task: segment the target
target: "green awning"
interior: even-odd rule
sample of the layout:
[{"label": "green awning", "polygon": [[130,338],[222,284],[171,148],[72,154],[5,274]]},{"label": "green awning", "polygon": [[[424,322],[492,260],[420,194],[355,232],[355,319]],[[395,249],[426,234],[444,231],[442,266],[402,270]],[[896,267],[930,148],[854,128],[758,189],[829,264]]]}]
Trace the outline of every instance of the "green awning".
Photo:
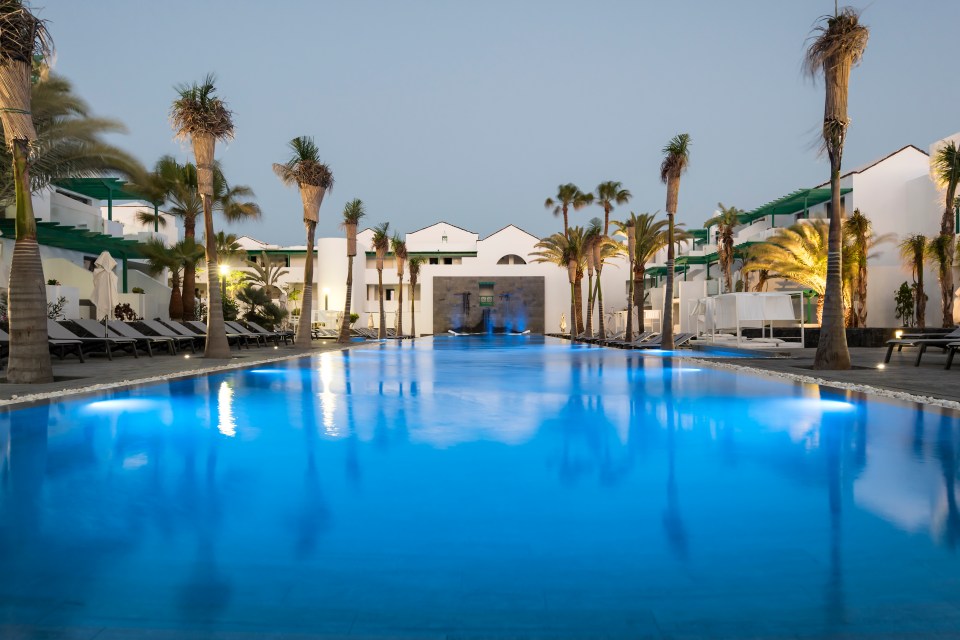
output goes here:
[{"label": "green awning", "polygon": [[[120,238],[54,222],[45,222],[37,220],[37,242],[42,245],[71,250],[98,256],[103,251],[108,251],[115,257],[140,259],[144,257],[141,251],[142,244],[136,241]],[[5,238],[13,239],[16,235],[15,228],[15,219],[0,219],[0,230]]]},{"label": "green awning", "polygon": [[[831,190],[827,188],[814,188],[812,189],[801,189],[773,201],[767,203],[738,217],[741,223],[749,223],[767,216],[794,214],[804,211],[812,207],[831,200]],[[847,188],[841,190],[841,196],[850,193],[853,189]]]},{"label": "green awning", "polygon": [[72,178],[55,181],[54,185],[94,199],[103,201],[114,200],[138,200],[151,201],[148,197],[136,192],[131,184],[117,178],[93,177],[95,178]]}]

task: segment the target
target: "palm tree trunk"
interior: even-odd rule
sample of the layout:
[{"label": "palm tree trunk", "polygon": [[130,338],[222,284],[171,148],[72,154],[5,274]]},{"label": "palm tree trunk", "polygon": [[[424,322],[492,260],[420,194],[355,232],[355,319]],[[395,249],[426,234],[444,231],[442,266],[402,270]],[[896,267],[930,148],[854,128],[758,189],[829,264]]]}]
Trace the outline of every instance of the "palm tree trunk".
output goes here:
[{"label": "palm tree trunk", "polygon": [[[184,266],[182,290],[182,310],[181,317],[186,320],[196,320],[196,263],[191,263]],[[184,233],[185,239],[195,239],[195,226],[196,222],[194,218],[184,218]]]},{"label": "palm tree trunk", "polygon": [[378,270],[378,289],[379,311],[379,321],[378,338],[383,339],[387,338],[386,327],[383,287],[382,268]]},{"label": "palm tree trunk", "polygon": [[645,328],[645,310],[644,306],[645,290],[645,264],[637,263],[635,274],[634,303],[637,308],[638,325],[637,330],[643,332]]},{"label": "palm tree trunk", "polygon": [[304,220],[307,241],[306,250],[306,260],[304,270],[304,287],[301,302],[301,311],[295,341],[296,346],[302,348],[312,348],[312,302],[314,263],[315,259],[314,252],[316,222],[311,220]]},{"label": "palm tree trunk", "polygon": [[16,238],[11,268],[8,295],[10,339],[6,380],[11,383],[43,383],[54,381],[48,345],[47,322],[47,305],[44,274],[37,237],[36,224],[33,211],[28,162],[28,141],[24,139],[14,139],[12,147],[16,200]]},{"label": "palm tree trunk", "polygon": [[562,207],[563,222],[564,228],[564,236],[569,238],[568,215],[568,207],[565,203]]},{"label": "palm tree trunk", "polygon": [[578,273],[574,287],[575,293],[575,306],[576,316],[573,323],[578,335],[584,331],[582,284],[582,275]]},{"label": "palm tree trunk", "polygon": [[675,349],[673,333],[673,296],[674,282],[675,248],[674,238],[675,234],[675,212],[667,211],[668,223],[668,235],[666,272],[666,281],[664,295],[664,304],[662,313],[661,332],[661,348],[665,350],[671,350]]},{"label": "palm tree trunk", "polygon": [[402,328],[403,304],[403,274],[398,272],[398,281],[399,279],[398,289],[397,324],[397,337],[399,338],[403,335]]},{"label": "palm tree trunk", "polygon": [[953,326],[954,289],[953,268],[955,251],[956,231],[954,224],[954,209],[956,188],[951,189],[948,184],[945,209],[941,221],[941,235],[949,236],[949,242],[946,242],[947,253],[946,260],[947,268],[941,272],[941,291],[943,322],[942,327],[947,328]]},{"label": "palm tree trunk", "polygon": [[917,327],[921,328],[925,328],[925,318],[926,296],[924,291],[923,276],[923,267],[922,263],[916,268],[917,278],[917,286],[915,292],[915,315]]},{"label": "palm tree trunk", "polygon": [[411,277],[410,282],[410,302],[411,324],[411,337],[416,338],[417,336],[415,328],[415,294],[417,281],[415,277]]},{"label": "palm tree trunk", "polygon": [[350,340],[350,319],[352,302],[353,266],[354,256],[348,256],[348,270],[346,284],[346,292],[343,317],[341,321],[340,332],[338,339],[338,343],[348,343]]},{"label": "palm tree trunk", "polygon": [[204,354],[206,358],[226,359],[230,357],[229,345],[227,339],[222,306],[216,242],[213,225],[212,196],[206,194],[202,194],[204,213],[206,256],[207,264],[208,310],[207,335]]},{"label": "palm tree trunk", "polygon": [[588,291],[587,314],[585,332],[586,330],[586,337],[591,338],[593,337],[593,318],[594,302],[593,279],[592,275],[588,274]]},{"label": "palm tree trunk", "polygon": [[630,277],[629,282],[629,289],[627,299],[627,315],[625,341],[629,342],[633,342],[633,311],[634,287],[635,283],[633,277],[634,268],[633,261],[633,257],[631,256],[629,268]]},{"label": "palm tree trunk", "polygon": [[172,274],[172,288],[170,300],[168,308],[168,314],[172,320],[183,320],[183,303],[181,290],[180,275],[175,269]]},{"label": "palm tree trunk", "polygon": [[576,340],[577,334],[576,323],[574,319],[576,306],[575,299],[575,282],[570,282],[571,298],[571,304],[570,339],[572,344]]},{"label": "palm tree trunk", "polygon": [[603,302],[601,280],[602,265],[597,267],[596,288],[595,299],[598,311],[598,328],[597,337],[602,340],[606,338],[605,331],[604,311]]},{"label": "palm tree trunk", "polygon": [[732,261],[733,255],[732,246],[725,242],[726,246],[725,247],[723,264],[725,285],[726,291],[728,294],[734,292],[732,281]]},{"label": "palm tree trunk", "polygon": [[834,143],[830,149],[831,171],[831,208],[829,225],[827,272],[820,334],[813,369],[846,370],[850,368],[850,356],[847,346],[844,322],[842,269],[842,213],[840,199],[840,157],[842,146]]},{"label": "palm tree trunk", "polygon": [[857,323],[858,327],[865,327],[867,319],[867,280],[868,274],[865,262],[863,262],[858,266],[857,291],[857,296],[859,303]]}]

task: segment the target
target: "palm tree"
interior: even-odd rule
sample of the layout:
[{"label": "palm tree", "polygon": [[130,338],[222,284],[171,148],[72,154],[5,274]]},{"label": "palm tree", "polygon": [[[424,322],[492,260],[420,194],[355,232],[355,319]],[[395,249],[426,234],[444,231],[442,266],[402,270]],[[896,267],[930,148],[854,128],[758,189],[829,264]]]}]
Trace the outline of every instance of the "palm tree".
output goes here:
[{"label": "palm tree", "polygon": [[925,328],[925,312],[927,297],[924,290],[924,265],[926,261],[928,250],[928,240],[923,234],[912,234],[899,243],[900,255],[910,269],[915,284],[914,291],[915,318],[917,327]]},{"label": "palm tree", "polygon": [[595,298],[598,310],[598,332],[600,340],[605,338],[604,314],[601,280],[603,265],[603,258],[600,254],[604,246],[610,242],[609,232],[610,214],[614,206],[626,204],[631,199],[632,195],[629,190],[622,188],[622,184],[617,181],[607,181],[598,185],[595,191],[593,201],[603,209],[604,213],[603,231],[599,243],[595,243],[593,247],[597,273]]},{"label": "palm tree", "polygon": [[[945,190],[945,206],[941,221],[941,234],[949,239],[942,241],[947,251],[947,263],[952,266],[954,261],[955,239],[956,235],[955,222],[955,209],[957,205],[957,192],[960,181],[960,150],[952,140],[936,152],[933,162],[935,175]],[[943,327],[953,326],[954,286],[952,268],[948,268],[942,272],[940,281],[943,322]]]},{"label": "palm tree", "polygon": [[670,350],[674,349],[673,330],[673,300],[675,257],[675,216],[677,208],[681,175],[687,170],[690,159],[690,148],[691,140],[689,134],[683,133],[672,138],[663,149],[664,158],[660,168],[660,179],[667,187],[666,209],[668,222],[667,267],[663,314],[661,325],[661,343],[663,349]]},{"label": "palm tree", "polygon": [[373,228],[372,244],[376,254],[376,267],[378,275],[379,325],[378,334],[378,338],[382,339],[387,337],[384,305],[383,284],[383,279],[382,274],[384,266],[384,260],[390,244],[389,227],[389,222],[385,222]]},{"label": "palm tree", "polygon": [[590,204],[593,198],[592,194],[584,193],[575,185],[571,183],[558,185],[557,194],[552,198],[547,198],[544,204],[545,208],[552,211],[555,216],[563,215],[563,223],[564,235],[568,235],[568,212],[571,207],[576,211]]},{"label": "palm tree", "polygon": [[[93,116],[88,104],[73,92],[72,83],[58,74],[44,73],[37,75],[31,86],[30,109],[37,137],[31,152],[30,175],[32,188],[34,192],[56,180],[97,175],[112,174],[131,180],[143,175],[145,170],[139,161],[128,153],[104,140],[105,135],[125,133],[127,129],[117,120]],[[14,204],[15,194],[15,181],[11,172],[3,172],[0,176],[0,204]],[[11,167],[12,160],[11,151],[4,146],[0,151],[0,163]]]},{"label": "palm tree", "polygon": [[[937,268],[939,282],[952,282],[950,272],[952,267],[953,239],[950,235],[942,232],[934,238],[930,240],[927,246],[927,257],[930,263]],[[941,286],[941,308],[945,310],[953,303],[947,298],[952,298],[953,294],[952,284],[948,287]],[[948,321],[948,317],[944,310],[944,326],[951,326],[952,322]]]},{"label": "palm tree", "polygon": [[849,238],[851,265],[853,273],[851,327],[865,327],[867,318],[867,286],[868,282],[867,265],[870,250],[878,240],[874,238],[871,221],[856,208],[851,216],[843,222],[843,236]]},{"label": "palm tree", "polygon": [[273,165],[273,170],[285,185],[298,187],[303,205],[303,221],[306,228],[307,243],[302,309],[295,341],[296,345],[302,348],[311,348],[311,335],[313,275],[315,257],[314,246],[315,232],[323,197],[328,190],[332,190],[334,180],[331,168],[320,160],[318,148],[311,137],[301,136],[291,140],[288,145],[292,153],[290,157],[285,163]]},{"label": "palm tree", "polygon": [[[588,226],[584,237],[583,248],[586,260],[588,279],[588,289],[587,312],[585,334],[587,338],[591,338],[595,335],[593,329],[594,291],[593,281],[596,269],[596,265],[594,251],[594,246],[599,240],[602,230],[602,223],[600,219],[596,217],[591,219]],[[583,301],[578,297],[578,307]]]},{"label": "palm tree", "polygon": [[182,320],[184,316],[181,288],[181,274],[187,264],[195,265],[204,258],[204,249],[195,242],[193,238],[188,238],[180,241],[171,247],[167,247],[162,240],[151,238],[145,242],[142,251],[147,259],[148,268],[150,273],[155,276],[166,270],[170,270],[171,282],[171,295],[168,307],[168,315],[173,320]]},{"label": "palm tree", "polygon": [[571,287],[571,337],[575,338],[580,330],[577,326],[576,315],[578,300],[576,295],[577,283],[582,281],[586,264],[585,240],[587,235],[584,229],[579,226],[569,227],[567,235],[556,233],[540,240],[535,246],[537,250],[530,254],[533,258],[533,262],[554,264],[559,267],[568,269]]},{"label": "palm tree", "polygon": [[424,262],[424,258],[420,256],[414,256],[409,258],[408,263],[409,269],[410,291],[411,334],[412,339],[417,337],[415,327],[415,306],[416,288],[421,266]]},{"label": "palm tree", "polygon": [[214,172],[215,145],[217,141],[232,138],[234,131],[234,125],[231,112],[221,98],[216,96],[215,78],[211,73],[202,82],[175,87],[179,97],[173,102],[171,110],[171,122],[178,138],[189,138],[193,148],[197,172],[197,189],[201,197],[204,219],[207,271],[208,303],[208,319],[205,358],[230,358],[230,352],[224,323],[213,220]]},{"label": "palm tree", "polygon": [[[667,245],[668,239],[667,220],[656,220],[656,215],[647,213],[636,214],[631,212],[630,217],[624,221],[615,223],[621,233],[626,236],[626,227],[628,223],[632,223],[635,236],[635,245],[633,255],[633,269],[632,273],[633,287],[633,296],[628,306],[637,306],[638,330],[642,331],[645,324],[644,304],[645,292],[645,271],[647,263],[653,260],[657,252]],[[686,234],[682,234],[682,238],[686,238]]]},{"label": "palm tree", "polygon": [[44,23],[35,16],[18,0],[1,0],[0,5],[0,88],[0,116],[7,147],[11,150],[16,202],[16,235],[8,292],[8,307],[10,330],[10,347],[6,379],[13,383],[39,383],[53,381],[53,376],[47,340],[47,306],[42,265],[32,204],[29,155],[31,146],[38,140],[31,114],[31,78],[34,55],[47,59],[53,52]]},{"label": "palm tree", "polygon": [[[765,270],[769,271],[769,277],[789,280],[818,294],[817,313],[818,322],[822,320],[824,311],[824,296],[827,286],[829,231],[829,223],[823,220],[802,221],[787,228],[779,229],[775,235],[763,242],[752,246],[750,250],[751,260],[743,267],[746,272]],[[848,297],[853,270],[847,265],[842,283],[846,283],[843,289],[841,300]],[[849,245],[843,251],[849,254]]]},{"label": "palm tree", "polygon": [[238,241],[236,234],[219,231],[215,234],[218,256],[228,257],[234,257],[239,255],[245,251]]},{"label": "palm tree", "polygon": [[345,304],[338,342],[347,344],[350,340],[350,328],[351,324],[349,319],[351,315],[353,275],[353,264],[357,251],[356,237],[358,223],[365,215],[364,205],[360,199],[353,199],[346,204],[343,211],[343,217],[341,225],[346,234],[348,263]]},{"label": "palm tree", "polygon": [[248,283],[263,289],[271,299],[278,299],[282,292],[278,284],[288,272],[282,263],[271,263],[266,252],[261,252],[260,260],[246,260],[245,267],[251,270],[243,273],[240,277],[241,283]]},{"label": "palm tree", "polygon": [[854,9],[847,7],[831,16],[825,16],[816,30],[817,35],[807,50],[805,58],[805,69],[812,78],[822,74],[826,83],[825,104],[822,129],[823,146],[829,156],[831,167],[831,196],[829,250],[830,259],[827,266],[827,284],[824,296],[822,324],[813,368],[845,370],[850,368],[850,358],[846,340],[843,305],[842,220],[840,181],[842,155],[849,122],[847,111],[850,72],[853,66],[860,62],[870,34],[868,28],[859,22],[859,15]]},{"label": "palm tree", "polygon": [[396,267],[398,279],[398,301],[397,324],[397,336],[402,337],[403,286],[405,266],[408,254],[406,244],[396,233],[392,240],[391,245],[396,261]]},{"label": "palm tree", "polygon": [[633,316],[632,305],[634,297],[634,293],[635,281],[633,277],[636,246],[636,230],[633,220],[628,219],[624,224],[624,229],[627,237],[628,273],[627,317],[625,334],[624,339],[627,342],[633,342]]},{"label": "palm tree", "polygon": [[733,292],[732,269],[734,258],[734,230],[740,223],[740,217],[744,212],[734,207],[725,207],[722,203],[718,203],[719,213],[704,223],[704,228],[708,229],[713,226],[718,226],[718,258],[724,277],[725,289],[727,293]]}]

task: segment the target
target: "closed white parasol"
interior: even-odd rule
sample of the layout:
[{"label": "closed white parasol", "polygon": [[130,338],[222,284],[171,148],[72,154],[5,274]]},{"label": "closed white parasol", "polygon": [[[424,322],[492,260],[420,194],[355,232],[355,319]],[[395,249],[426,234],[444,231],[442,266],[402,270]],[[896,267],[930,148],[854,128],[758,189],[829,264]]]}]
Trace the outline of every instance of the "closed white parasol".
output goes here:
[{"label": "closed white parasol", "polygon": [[94,263],[92,302],[95,306],[98,320],[110,319],[118,301],[118,279],[114,271],[117,263],[108,252],[104,250]]}]

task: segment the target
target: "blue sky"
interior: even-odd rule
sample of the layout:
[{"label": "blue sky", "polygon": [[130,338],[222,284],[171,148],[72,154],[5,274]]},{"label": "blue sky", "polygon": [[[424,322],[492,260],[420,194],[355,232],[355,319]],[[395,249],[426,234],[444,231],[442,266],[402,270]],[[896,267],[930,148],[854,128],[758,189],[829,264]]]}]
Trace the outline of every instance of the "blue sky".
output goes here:
[{"label": "blue sky", "polygon": [[[828,178],[828,164],[815,150],[824,92],[800,72],[805,42],[817,17],[834,9],[830,0],[622,1],[338,1],[166,0],[153,2],[48,0],[41,5],[59,52],[55,69],[69,78],[98,114],[122,119],[130,133],[115,140],[150,165],[163,153],[188,159],[188,148],[173,139],[167,116],[174,86],[216,72],[221,95],[235,112],[236,140],[217,148],[230,180],[255,188],[265,219],[230,229],[283,244],[304,242],[299,195],[272,175],[271,163],[287,159],[286,142],[297,135],[313,135],[337,180],[322,207],[319,235],[336,235],[344,202],[359,196],[367,205],[369,224],[385,221],[406,232],[442,219],[485,235],[512,222],[539,236],[558,230],[561,223],[542,207],[561,182],[574,182],[587,191],[605,179],[621,180],[635,198],[621,213],[662,210],[666,191],[657,178],[662,146],[677,132],[692,134],[692,164],[681,185],[679,219],[698,227],[720,202],[746,209]],[[852,168],[910,143],[921,146],[960,130],[960,94],[952,62],[960,11],[957,0],[875,0],[859,5],[872,36],[862,65],[853,71],[850,106],[852,122],[843,165]],[[600,209],[576,213],[571,223],[583,224]]]}]

